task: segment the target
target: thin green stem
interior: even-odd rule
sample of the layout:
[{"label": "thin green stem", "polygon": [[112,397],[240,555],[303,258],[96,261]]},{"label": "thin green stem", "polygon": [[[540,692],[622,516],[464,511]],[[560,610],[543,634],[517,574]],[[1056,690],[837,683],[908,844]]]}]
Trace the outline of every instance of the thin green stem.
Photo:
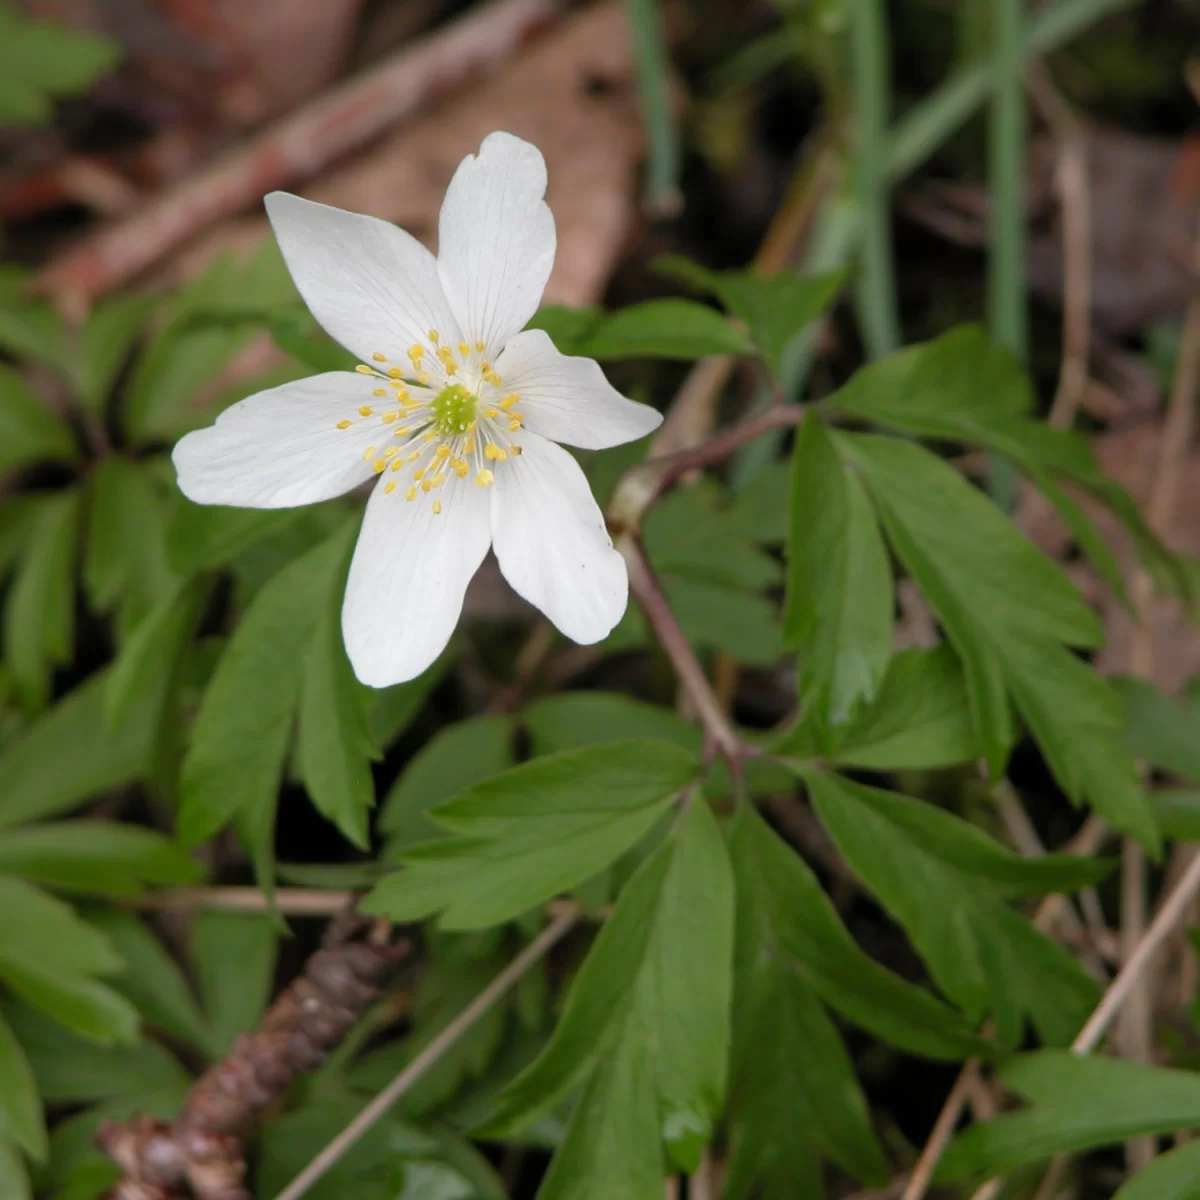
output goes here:
[{"label": "thin green stem", "polygon": [[[992,0],[993,66],[994,95],[989,113],[988,146],[989,174],[989,226],[990,248],[988,280],[989,323],[993,338],[1024,360],[1028,354],[1025,285],[1025,183],[1026,119],[1023,71],[1024,0]],[[1015,502],[1015,477],[1011,464],[993,455],[989,471],[989,489],[999,505],[1009,511]]]},{"label": "thin green stem", "polygon": [[670,88],[670,64],[658,0],[623,0],[631,35],[637,74],[639,99],[649,150],[645,188],[645,205],[653,215],[668,216],[679,211],[682,201],[679,185],[680,157],[678,138],[671,109]]},{"label": "thin green stem", "polygon": [[890,74],[888,58],[888,35],[883,0],[855,0],[849,7],[850,45],[855,106],[855,178],[860,217],[862,244],[862,268],[857,287],[858,305],[868,352],[872,358],[884,357],[900,346],[891,233],[890,194],[887,167],[888,128],[890,101]]}]

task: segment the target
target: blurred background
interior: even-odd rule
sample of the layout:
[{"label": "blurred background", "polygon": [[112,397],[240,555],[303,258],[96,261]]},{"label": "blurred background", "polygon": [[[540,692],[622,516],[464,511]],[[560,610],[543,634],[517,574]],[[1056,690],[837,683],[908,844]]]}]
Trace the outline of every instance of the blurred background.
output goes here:
[{"label": "blurred background", "polygon": [[[101,1118],[144,1108],[172,1113],[193,1074],[224,1051],[313,950],[345,891],[371,882],[374,862],[304,800],[295,762],[282,771],[280,826],[214,836],[194,859],[168,841],[186,732],[232,627],[276,573],[337,529],[344,508],[281,515],[200,511],[177,495],[167,453],[176,439],[246,394],[344,361],[307,318],[270,237],[260,198],[275,187],[398,223],[435,248],[437,212],[453,168],[495,128],[535,141],[546,156],[560,248],[545,302],[575,310],[689,293],[658,260],[681,254],[713,268],[852,270],[839,304],[785,359],[781,389],[790,398],[827,395],[867,361],[974,320],[1028,363],[1042,415],[1088,432],[1104,471],[1145,500],[1196,272],[1193,245],[1200,212],[1200,0],[153,0],[0,0],[0,870],[80,898],[73,917],[136,965],[94,1009],[3,1000],[51,1115],[52,1153],[31,1170],[0,1158],[0,1195],[93,1200],[115,1176],[90,1140]],[[600,648],[562,646],[486,564],[468,595],[465,639],[425,679],[364,700],[382,757],[372,770],[382,814],[375,834],[392,847],[418,840],[427,804],[511,762],[513,739],[537,753],[576,743],[560,723],[507,716],[524,700],[565,687],[617,691],[673,706],[671,675],[652,653],[635,614]],[[782,436],[761,438],[732,459],[725,492],[662,504],[645,539],[692,643],[716,658],[717,687],[745,725],[768,729],[795,706],[794,670],[780,664],[778,556],[787,488]],[[395,1148],[429,1168],[411,1197],[532,1196],[556,1132],[484,1157],[457,1133],[546,1038],[549,977],[540,974],[400,1111],[427,1124],[418,1139],[399,1119],[317,1196],[400,1196],[382,1165]],[[379,1022],[398,1036],[352,1066],[346,1050],[321,1101],[272,1125],[257,1161],[263,1197],[273,1192],[473,995],[526,934],[508,929],[431,943],[422,979]],[[666,359],[614,363],[614,383],[664,410],[683,385],[699,400],[673,409],[655,449],[683,449],[774,395],[752,364]],[[981,454],[961,461],[1106,614],[1102,671],[1127,667],[1133,622],[1045,504]],[[856,1037],[852,1050],[889,1145],[903,1155],[924,1142],[955,1074]],[[139,917],[92,901],[158,883],[248,886],[274,854],[293,926],[287,939],[261,910]],[[818,829],[788,830],[818,862],[859,941],[896,971],[920,974],[908,944],[830,863]],[[1176,601],[1149,606],[1154,680],[1171,695],[1200,673],[1200,634]],[[1046,841],[1058,844],[1074,827],[1035,748],[1024,743],[1012,769]],[[1193,440],[1167,534],[1177,551],[1200,557],[1200,470]],[[147,831],[145,842],[43,830],[86,803],[88,816]],[[901,583],[902,645],[931,645],[934,622],[910,584]],[[586,458],[600,502],[643,446]],[[1114,1165],[1102,1157],[1087,1165],[1078,1196],[1110,1196]],[[741,550],[733,577],[693,536],[698,526]],[[141,1019],[165,1036],[114,1049],[122,1023]],[[1119,522],[1094,514],[1123,564],[1133,555]],[[16,921],[20,894],[1,893],[0,923]],[[183,614],[171,630],[148,622],[168,610]],[[838,1175],[830,1195],[850,1195],[856,1185]]]}]

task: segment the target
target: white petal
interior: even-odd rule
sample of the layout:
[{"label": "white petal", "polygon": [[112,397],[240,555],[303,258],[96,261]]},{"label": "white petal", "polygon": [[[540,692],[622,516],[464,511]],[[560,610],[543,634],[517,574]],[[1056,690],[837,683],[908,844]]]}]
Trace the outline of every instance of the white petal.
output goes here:
[{"label": "white petal", "polygon": [[627,399],[611,386],[595,360],[561,355],[543,330],[528,330],[510,339],[495,366],[503,381],[503,392],[519,394],[519,406],[527,429],[548,439],[586,449],[602,449],[640,439],[656,429],[662,422],[662,415],[650,406]]},{"label": "white petal", "polygon": [[377,352],[406,368],[410,365],[405,352],[415,343],[428,343],[429,330],[436,329],[445,341],[460,341],[460,331],[444,296],[433,256],[408,233],[385,221],[312,202],[284,192],[274,192],[265,197],[265,205],[290,274],[314,317],[330,335],[367,364]]},{"label": "white petal", "polygon": [[602,640],[620,620],[627,603],[628,584],[625,563],[612,543],[583,471],[568,452],[536,435],[521,436],[522,453],[496,468],[491,505],[493,543],[501,571],[516,592],[541,610],[566,636],[583,645]]},{"label": "white petal", "polygon": [[[195,503],[260,508],[283,508],[309,504],[341,495],[369,477],[373,470],[363,454],[373,444],[384,444],[388,431],[377,416],[364,419],[357,409],[381,403],[372,397],[372,382],[368,377],[346,372],[332,372],[281,385],[245,398],[224,411],[212,426],[188,434],[176,444],[172,455],[181,491]],[[343,419],[353,422],[347,429],[336,428]]]},{"label": "white petal", "polygon": [[482,341],[490,354],[497,354],[508,337],[520,330],[536,311],[553,264],[556,242],[554,219],[544,200],[547,178],[545,163],[538,148],[508,133],[496,132],[484,139],[478,156],[469,155],[460,164],[447,190],[439,220],[438,268],[447,297],[469,342]]},{"label": "white petal", "polygon": [[[485,490],[475,486],[472,480],[454,477],[433,494],[419,492],[413,502],[405,499],[403,482],[389,496],[382,481],[370,497],[349,573],[342,614],[342,629],[347,652],[359,680],[371,686],[383,687],[415,678],[434,661],[447,643],[460,616],[466,587],[483,559],[490,543],[489,502]],[[434,514],[432,505],[435,494],[442,501],[442,513]]]}]

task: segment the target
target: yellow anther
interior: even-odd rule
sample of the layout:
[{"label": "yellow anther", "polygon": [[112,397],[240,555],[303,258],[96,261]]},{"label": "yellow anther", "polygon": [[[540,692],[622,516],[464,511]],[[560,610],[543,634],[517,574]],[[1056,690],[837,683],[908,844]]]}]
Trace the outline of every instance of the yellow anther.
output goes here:
[{"label": "yellow anther", "polygon": [[470,346],[465,342],[459,342],[457,347],[460,355],[465,359],[470,353]]},{"label": "yellow anther", "polygon": [[372,355],[372,359],[376,362],[386,362],[387,360],[386,356],[379,352],[374,352]]},{"label": "yellow anther", "polygon": [[467,424],[466,429],[467,432],[473,432],[476,428],[476,422],[473,420]]},{"label": "yellow anther", "polygon": [[520,456],[522,452],[522,448],[518,445],[512,444],[509,448],[510,454],[514,456]]},{"label": "yellow anther", "polygon": [[432,478],[431,482],[434,487],[440,487],[446,482],[446,475],[444,471],[441,471]]},{"label": "yellow anther", "polygon": [[483,372],[484,379],[492,386],[497,388],[501,386],[501,377],[493,370]]},{"label": "yellow anther", "polygon": [[464,453],[471,454],[474,452],[476,444],[474,437],[468,437],[464,444]]},{"label": "yellow anther", "polygon": [[425,356],[426,350],[422,345],[414,343],[407,351],[407,356],[415,363]]},{"label": "yellow anther", "polygon": [[415,462],[420,456],[421,452],[417,450],[410,453],[407,457],[407,462]]},{"label": "yellow anther", "polygon": [[436,346],[440,340],[440,335],[436,329],[429,329],[427,335],[430,341]]},{"label": "yellow anther", "polygon": [[373,368],[364,364],[358,364],[355,368],[356,372],[361,374],[370,375],[376,374]]},{"label": "yellow anther", "polygon": [[384,487],[385,494],[392,494],[396,489],[397,485],[395,481],[389,481]]},{"label": "yellow anther", "polygon": [[499,414],[499,410],[493,407],[489,407],[483,411],[486,418],[496,418]]},{"label": "yellow anther", "polygon": [[390,469],[392,473],[400,472],[404,467],[406,465],[403,459],[396,459],[391,465]]},{"label": "yellow anther", "polygon": [[369,406],[363,405],[358,410],[359,414],[365,417],[373,415],[373,409]]},{"label": "yellow anther", "polygon": [[423,492],[428,493],[433,485],[431,478],[422,480],[420,485]]},{"label": "yellow anther", "polygon": [[423,434],[423,440],[427,442],[434,440],[437,436],[437,432],[434,430],[429,430]]},{"label": "yellow anther", "polygon": [[444,459],[449,457],[451,452],[448,446],[444,442],[435,449],[435,456],[439,459]]},{"label": "yellow anther", "polygon": [[411,485],[406,489],[405,496],[408,501],[412,501],[416,498],[417,488]]},{"label": "yellow anther", "polygon": [[395,412],[390,412],[382,414],[382,420],[384,423],[391,424],[397,420],[399,414]]},{"label": "yellow anther", "polygon": [[382,458],[378,458],[372,464],[374,472],[377,474],[381,474],[385,470],[386,464],[385,460]]},{"label": "yellow anther", "polygon": [[383,452],[383,457],[386,459],[390,459],[399,453],[399,448],[393,445],[394,446],[387,446]]},{"label": "yellow anther", "polygon": [[483,353],[486,348],[484,343],[481,341],[476,341],[474,344],[476,352]]},{"label": "yellow anther", "polygon": [[401,438],[408,436],[411,432],[411,428],[407,426],[399,426],[394,432],[394,437]]},{"label": "yellow anther", "polygon": [[448,377],[453,376],[457,373],[457,365],[451,360],[443,364],[445,373]]},{"label": "yellow anther", "polygon": [[482,373],[486,376],[491,370],[491,365],[488,360],[484,360],[481,364],[480,368]]},{"label": "yellow anther", "polygon": [[375,456],[377,448],[376,446],[372,445],[365,450],[363,454],[363,461],[370,461]]},{"label": "yellow anther", "polygon": [[417,374],[418,383],[422,385],[428,385],[430,381],[430,375],[426,372],[422,371]]},{"label": "yellow anther", "polygon": [[349,420],[343,420],[338,422],[336,428],[342,430],[349,428],[353,423]]},{"label": "yellow anther", "polygon": [[388,372],[388,376],[392,379],[401,379],[403,374],[400,368],[396,367],[391,367]]},{"label": "yellow anther", "polygon": [[486,459],[491,460],[496,460],[499,456],[500,452],[498,447],[491,443],[489,443],[484,446],[483,452]]},{"label": "yellow anther", "polygon": [[465,478],[468,472],[468,465],[464,462],[460,462],[455,468],[456,475],[460,478]]},{"label": "yellow anther", "polygon": [[372,390],[372,395],[376,397],[383,397],[387,395],[386,389],[382,388],[377,388]]},{"label": "yellow anther", "polygon": [[432,506],[432,510],[435,515],[439,515],[442,510],[442,505],[440,499],[434,499]]},{"label": "yellow anther", "polygon": [[522,424],[521,420],[519,418],[515,418],[510,421],[508,427],[510,432],[516,432],[521,428]]},{"label": "yellow anther", "polygon": [[496,461],[504,461],[508,458],[507,452],[502,448],[496,447]]},{"label": "yellow anther", "polygon": [[486,487],[492,484],[494,480],[493,472],[487,469],[482,469],[477,474],[475,478],[476,485],[480,487]]},{"label": "yellow anther", "polygon": [[510,393],[500,403],[500,408],[507,411],[511,409],[519,400],[519,393]]},{"label": "yellow anther", "polygon": [[418,468],[414,473],[413,478],[418,481],[422,480],[425,475],[425,468]]}]

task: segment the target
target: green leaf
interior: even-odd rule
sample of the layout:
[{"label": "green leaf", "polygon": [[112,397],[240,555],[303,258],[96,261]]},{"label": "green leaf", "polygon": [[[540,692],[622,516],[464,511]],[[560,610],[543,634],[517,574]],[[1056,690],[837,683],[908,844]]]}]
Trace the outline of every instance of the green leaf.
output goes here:
[{"label": "green leaf", "polygon": [[56,815],[94,796],[137,778],[147,767],[156,726],[154,716],[161,703],[158,687],[142,690],[122,727],[111,732],[105,719],[105,700],[111,673],[104,670],[91,677],[0,751],[0,829]]},{"label": "green leaf", "polygon": [[82,577],[92,607],[101,612],[115,612],[121,640],[161,602],[176,590],[178,582],[167,560],[162,488],[143,465],[111,454],[97,465],[90,482],[90,508]]},{"label": "green leaf", "polygon": [[233,817],[254,825],[253,844],[269,836],[279,784],[303,679],[305,656],[332,592],[333,581],[341,565],[350,531],[349,525],[288,566],[260,591],[226,648],[202,702],[182,769],[179,835],[186,845],[197,845]]},{"label": "green leaf", "polygon": [[1151,799],[1164,836],[1179,841],[1200,841],[1200,790],[1169,789],[1151,793]]},{"label": "green leaf", "polygon": [[31,295],[29,285],[33,274],[27,269],[11,263],[0,264],[0,348],[15,358],[33,360],[59,371],[67,355],[66,331],[62,317],[49,301]]},{"label": "green leaf", "polygon": [[1163,1134],[1200,1124],[1200,1076],[1194,1072],[1147,1066],[1117,1059],[1077,1055],[1059,1051],[1041,1051],[1016,1057],[1002,1067],[999,1076],[1012,1089],[1032,1102],[1035,1107],[972,1126],[946,1149],[937,1177],[952,1182],[975,1176],[1004,1174],[1018,1167],[1046,1159],[1059,1152],[1072,1152],[1115,1143],[1142,1134]]},{"label": "green leaf", "polygon": [[864,1182],[880,1184],[887,1178],[887,1164],[871,1126],[869,1110],[842,1039],[816,993],[779,949],[762,890],[742,883],[737,887],[737,904],[731,1106],[726,1191],[727,1200],[746,1200],[759,1194],[779,1200],[800,1193],[800,1180],[809,1181],[808,1191],[821,1195],[819,1152]]},{"label": "green leaf", "polygon": [[799,687],[803,710],[811,711],[818,732],[848,724],[861,704],[872,699],[881,686],[891,653],[894,598],[890,566],[874,513],[857,475],[845,468],[828,433],[817,417],[810,413],[798,432],[792,462],[787,589],[784,628],[787,644],[800,652]]},{"label": "green leaf", "polygon": [[756,591],[777,585],[782,580],[782,572],[777,561],[738,532],[727,511],[718,507],[720,490],[713,480],[704,479],[691,486],[675,489],[649,510],[644,523],[644,542],[647,553],[655,569],[698,580]]},{"label": "green leaf", "polygon": [[209,1042],[210,1054],[214,1059],[224,1055],[237,1035],[251,1031],[260,1023],[272,993],[278,945],[278,931],[275,923],[268,915],[207,910],[195,915],[190,934],[190,950],[204,1006],[212,1032]]},{"label": "green leaf", "polygon": [[98,1041],[132,1040],[137,1026],[136,1013],[119,995],[93,980],[94,974],[113,973],[122,965],[106,940],[65,905],[39,889],[14,878],[0,875],[0,912],[21,913],[20,920],[0,922],[0,977],[17,993],[64,1024]]},{"label": "green leaf", "polygon": [[383,913],[397,920],[414,920],[442,910],[441,925],[448,929],[477,928],[507,920],[596,874],[647,834],[674,798],[700,771],[695,758],[670,743],[646,739],[569,751],[518,766],[431,810],[432,818],[455,836],[421,844],[401,856],[407,868],[382,880],[363,902],[363,911]]},{"label": "green leaf", "polygon": [[[215,259],[174,297],[167,308],[163,326],[139,358],[123,396],[122,425],[133,444],[172,439],[211,420],[212,409],[268,385],[262,378],[246,381],[233,396],[213,395],[212,382],[226,365],[262,330],[262,313],[273,308],[295,307],[297,297],[274,239],[267,237],[249,261],[239,265],[230,254]],[[280,375],[294,379],[305,372],[292,369],[273,373],[270,383],[284,382]]]},{"label": "green leaf", "polygon": [[520,719],[530,735],[532,755],[537,756],[640,736],[663,739],[699,756],[703,745],[703,736],[699,727],[685,720],[669,709],[617,693],[594,691],[560,693],[537,700],[523,711]]},{"label": "green leaf", "polygon": [[[6,1137],[0,1135],[0,1192],[9,1200],[33,1200],[33,1187],[24,1163],[15,1145]],[[0,107],[4,102],[2,89],[0,90]]]},{"label": "green leaf", "polygon": [[[148,926],[134,914],[110,910],[92,913],[89,922],[103,934],[124,960],[125,970],[112,980],[112,985],[132,1002],[147,1022],[203,1052],[208,1050],[212,1041],[209,1027],[179,966]],[[198,922],[204,914],[197,914]]]},{"label": "green leaf", "polygon": [[181,576],[188,576],[203,570],[225,565],[240,552],[292,524],[299,515],[293,510],[257,510],[195,504],[177,491],[173,494],[166,532],[168,557],[172,569]]},{"label": "green leaf", "polygon": [[543,1054],[506,1089],[489,1131],[522,1126],[559,1100],[591,1071],[593,1078],[572,1123],[552,1174],[571,1176],[573,1155],[590,1152],[576,1133],[577,1151],[569,1151],[573,1131],[586,1126],[590,1090],[604,1087],[606,1061],[628,1058],[646,1065],[652,1102],[647,1116],[658,1127],[670,1157],[682,1171],[694,1171],[711,1133],[723,1099],[728,1048],[733,944],[733,881],[724,844],[708,805],[696,800],[683,816],[677,835],[646,861],[623,891],[613,915],[601,932],[571,988],[563,1018]]},{"label": "green leaf", "polygon": [[905,928],[940,988],[977,1024],[989,1010],[994,1015],[1001,1044],[1015,1048],[1024,1033],[1023,1020],[1028,1015],[1046,1043],[1069,1043],[1098,1000],[1097,987],[1067,951],[1048,939],[1002,903],[998,897],[1094,884],[1111,866],[1065,855],[1025,860],[1003,849],[975,827],[923,803],[811,769],[804,774],[816,812],[849,866]]},{"label": "green leaf", "polygon": [[735,492],[727,511],[731,529],[757,542],[768,544],[781,543],[786,540],[790,515],[789,500],[791,485],[791,463],[786,461],[773,462],[761,469],[745,487]]},{"label": "green leaf", "polygon": [[675,615],[689,640],[704,648],[725,651],[745,664],[772,666],[784,653],[782,632],[774,604],[765,598],[740,589],[664,573],[661,583]]},{"label": "green leaf", "polygon": [[27,826],[8,831],[0,842],[0,871],[63,890],[124,896],[142,891],[146,884],[181,885],[195,882],[201,874],[200,864],[181,850],[174,842],[148,828],[100,820],[79,820]]},{"label": "green leaf", "polygon": [[73,461],[78,455],[78,448],[70,428],[26,382],[20,373],[12,367],[0,363],[0,474],[5,474],[25,466],[44,461]]},{"label": "green leaf", "polygon": [[368,816],[375,799],[370,762],[381,756],[371,733],[366,709],[372,692],[358,681],[348,660],[342,638],[339,599],[343,589],[347,560],[336,574],[308,653],[301,686],[298,732],[299,770],[316,809],[334,823],[351,843],[365,850],[369,847]]},{"label": "green leaf", "polygon": [[420,712],[429,696],[446,675],[450,662],[444,655],[416,679],[382,689],[371,689],[374,700],[369,716],[372,739],[376,745],[386,748],[404,732]]},{"label": "green leaf", "polygon": [[1200,1144],[1194,1141],[1178,1147],[1158,1157],[1120,1187],[1112,1200],[1200,1200]]},{"label": "green leaf", "polygon": [[748,325],[751,338],[778,375],[784,352],[797,335],[823,313],[845,282],[846,271],[837,271],[815,276],[803,276],[787,270],[771,275],[763,275],[751,270],[713,271],[678,256],[665,256],[654,261],[654,268],[717,296],[730,313],[743,319]]},{"label": "green leaf", "polygon": [[68,661],[73,648],[75,612],[74,570],[79,528],[80,496],[76,490],[58,492],[41,501],[7,604],[4,625],[5,657],[27,708],[36,711],[44,707],[49,696],[51,669]]},{"label": "green leaf", "polygon": [[514,764],[512,719],[494,714],[470,718],[439,730],[414,756],[392,786],[380,810],[379,828],[390,836],[388,856],[436,837],[443,831],[425,814],[432,806],[498,774]]},{"label": "green leaf", "polygon": [[277,346],[317,374],[338,371],[353,371],[358,362],[357,358],[342,347],[320,329],[315,320],[305,312],[281,312],[267,315],[266,324]]},{"label": "green leaf", "polygon": [[1120,707],[1109,685],[1066,648],[1095,645],[1102,633],[1097,619],[1062,572],[1030,544],[996,508],[939,458],[910,443],[874,435],[836,435],[837,446],[862,472],[892,544],[929,601],[964,664],[973,719],[992,775],[999,775],[1014,737],[1009,696],[1026,719],[1058,782],[1074,802],[1088,801],[1116,828],[1137,838],[1153,854],[1159,843],[1152,811],[1138,787],[1132,759],[1116,741],[1122,723]]},{"label": "green leaf", "polygon": [[13,1136],[20,1147],[33,1158],[44,1161],[48,1146],[43,1107],[33,1073],[20,1044],[2,1013],[0,1013],[0,1127]]},{"label": "green leaf", "polygon": [[604,317],[603,310],[596,306],[571,307],[559,305],[546,305],[539,309],[527,325],[526,329],[541,329],[549,335],[560,353],[567,355],[583,354],[589,334],[603,323]]},{"label": "green leaf", "polygon": [[135,343],[152,308],[157,302],[157,297],[135,294],[123,294],[101,300],[91,312],[80,334],[78,350],[67,361],[79,399],[92,414],[101,416],[119,373],[128,361]]},{"label": "green leaf", "polygon": [[744,805],[735,817],[729,844],[739,893],[753,896],[775,955],[779,956],[823,1001],[853,1023],[891,1044],[923,1057],[954,1061],[975,1054],[989,1055],[989,1048],[973,1035],[959,1014],[923,989],[901,980],[862,952],[845,929],[819,882],[799,856],[781,841],[754,811]]},{"label": "green leaf", "polygon": [[[893,656],[878,695],[854,720],[829,758],[839,765],[875,770],[930,769],[970,762],[978,757],[978,744],[971,720],[961,664],[949,646],[944,644],[930,650],[908,649]],[[771,750],[776,756],[803,759],[820,758],[820,742],[807,717],[781,736]]]},{"label": "green leaf", "polygon": [[117,42],[94,34],[69,30],[53,24],[30,20],[6,3],[0,9],[0,77],[4,82],[4,90],[0,92],[0,122],[36,124],[48,124],[53,116],[52,100],[84,93],[100,78],[115,67],[121,55]]},{"label": "green leaf", "polygon": [[752,351],[752,345],[720,314],[709,306],[682,299],[658,299],[631,305],[604,317],[574,349],[574,353],[601,360],[614,360],[634,358],[661,358],[691,360],[714,354],[746,355]]},{"label": "green leaf", "polygon": [[209,583],[203,580],[193,580],[168,592],[132,631],[108,673],[104,697],[105,718],[108,729],[116,731],[126,724],[139,699],[149,693],[156,679],[172,674],[182,658],[199,621],[210,592]]},{"label": "green leaf", "polygon": [[[100,1046],[72,1033],[24,1003],[7,1001],[3,1010],[27,1056],[39,1090],[46,1102],[53,1105],[78,1104],[124,1096],[138,1099],[166,1087],[186,1085],[188,1075],[169,1052],[155,1042],[143,1041],[127,1046]],[[52,1139],[50,1166],[55,1166],[55,1146]]]},{"label": "green leaf", "polygon": [[1122,676],[1112,680],[1125,715],[1126,729],[1123,740],[1130,752],[1155,767],[1184,778],[1200,782],[1200,706],[1182,703],[1168,696],[1152,682],[1134,676]]},{"label": "green leaf", "polygon": [[824,406],[924,437],[953,440],[986,447],[1009,458],[1025,471],[1054,503],[1104,577],[1118,584],[1118,596],[1123,594],[1111,555],[1084,513],[1056,483],[1060,479],[1070,481],[1096,496],[1127,526],[1145,562],[1187,595],[1190,586],[1175,557],[1157,540],[1138,507],[1116,482],[1100,473],[1084,435],[1054,428],[1031,417],[1033,396],[1029,381],[1015,356],[991,340],[979,326],[963,326],[923,345],[912,347],[859,371],[843,388],[823,402]]}]

